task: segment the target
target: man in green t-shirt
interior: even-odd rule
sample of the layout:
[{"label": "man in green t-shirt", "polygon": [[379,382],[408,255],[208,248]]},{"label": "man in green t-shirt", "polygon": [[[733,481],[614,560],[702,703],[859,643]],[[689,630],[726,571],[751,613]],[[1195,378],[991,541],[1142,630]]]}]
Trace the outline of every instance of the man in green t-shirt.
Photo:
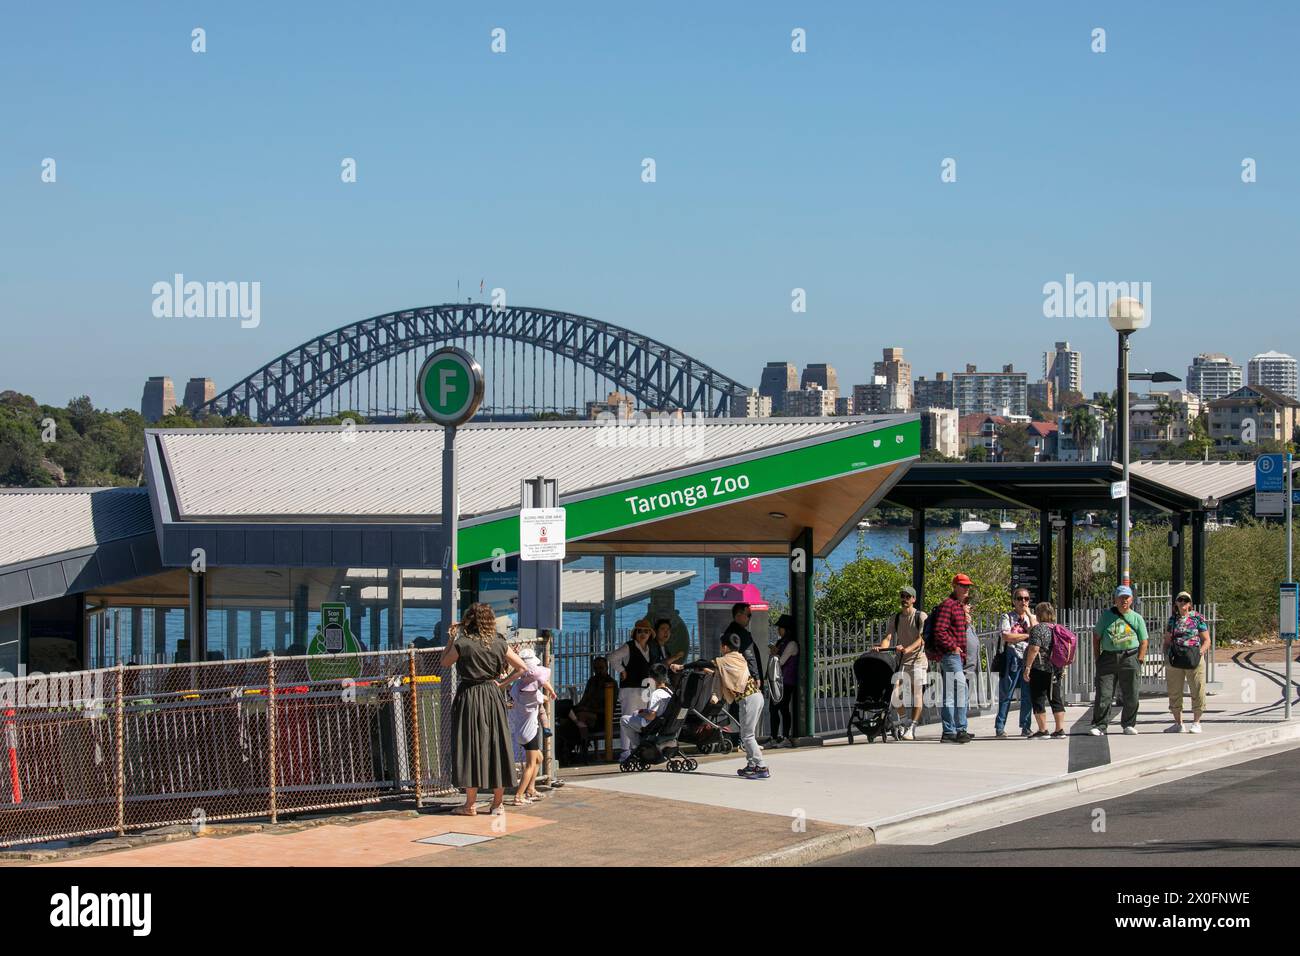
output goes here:
[{"label": "man in green t-shirt", "polygon": [[1125,735],[1135,735],[1139,701],[1140,669],[1147,653],[1148,635],[1143,617],[1132,609],[1133,593],[1130,587],[1123,584],[1114,590],[1114,605],[1102,614],[1094,628],[1093,651],[1096,662],[1096,682],[1091,735],[1100,736],[1106,732],[1114,697],[1117,689],[1122,702],[1121,725]]}]

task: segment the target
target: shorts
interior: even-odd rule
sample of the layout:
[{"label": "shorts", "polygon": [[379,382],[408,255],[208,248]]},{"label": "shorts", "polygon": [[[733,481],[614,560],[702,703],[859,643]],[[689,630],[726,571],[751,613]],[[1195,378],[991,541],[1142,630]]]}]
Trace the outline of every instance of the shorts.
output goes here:
[{"label": "shorts", "polygon": [[896,708],[914,707],[922,703],[924,689],[926,683],[927,665],[913,664],[903,666],[895,683],[891,705]]},{"label": "shorts", "polygon": [[523,744],[523,749],[527,752],[535,752],[541,750],[544,735],[541,727],[539,725],[536,735],[529,741]]}]

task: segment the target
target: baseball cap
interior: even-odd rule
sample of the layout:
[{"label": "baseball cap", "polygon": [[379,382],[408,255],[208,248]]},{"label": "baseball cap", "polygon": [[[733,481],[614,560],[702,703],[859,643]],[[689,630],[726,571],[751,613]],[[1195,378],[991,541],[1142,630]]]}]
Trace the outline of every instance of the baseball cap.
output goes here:
[{"label": "baseball cap", "polygon": [[1125,596],[1129,597],[1133,596],[1132,588],[1126,585],[1121,585],[1116,587],[1112,595],[1117,598]]},{"label": "baseball cap", "polygon": [[1192,602],[1192,597],[1189,592],[1184,590],[1179,592],[1176,596],[1175,601],[1185,599]]},{"label": "baseball cap", "polygon": [[955,575],[952,581],[953,585],[972,585],[972,581],[966,574],[960,573]]},{"label": "baseball cap", "polygon": [[915,589],[910,586],[905,586],[900,589],[900,594],[904,594],[913,598],[917,597]]}]

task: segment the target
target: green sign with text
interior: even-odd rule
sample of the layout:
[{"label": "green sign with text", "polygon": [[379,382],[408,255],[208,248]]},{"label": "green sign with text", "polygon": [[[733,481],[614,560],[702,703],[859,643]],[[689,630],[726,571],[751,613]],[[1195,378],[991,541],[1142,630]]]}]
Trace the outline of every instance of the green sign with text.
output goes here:
[{"label": "green sign with text", "polygon": [[[566,540],[576,540],[643,523],[737,501],[900,462],[920,454],[920,423],[914,421],[783,451],[734,464],[709,468],[673,478],[566,503]],[[514,515],[459,529],[459,559],[463,566],[492,559],[496,548],[508,555],[519,551],[519,516]]]}]

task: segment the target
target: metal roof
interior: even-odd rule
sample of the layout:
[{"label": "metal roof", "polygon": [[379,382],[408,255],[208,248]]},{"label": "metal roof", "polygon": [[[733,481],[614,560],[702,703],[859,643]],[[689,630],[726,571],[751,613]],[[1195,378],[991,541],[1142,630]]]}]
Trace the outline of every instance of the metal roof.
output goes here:
[{"label": "metal roof", "polygon": [[1254,490],[1255,463],[1251,461],[1165,461],[1143,460],[1131,463],[1130,468],[1132,474],[1175,490],[1183,494],[1203,501],[1212,498],[1225,501]]},{"label": "metal roof", "polygon": [[154,528],[147,488],[92,488],[88,489],[58,489],[0,490],[0,568],[92,547],[108,542],[153,533]]},{"label": "metal roof", "polygon": [[[431,424],[385,426],[154,430],[147,433],[158,442],[179,520],[258,520],[331,519],[343,521],[429,519],[440,512],[442,428]],[[465,477],[460,490],[461,515],[470,517],[519,506],[519,464],[525,461],[530,472],[558,479],[562,495],[568,495],[835,432],[862,425],[865,419],[687,419],[682,425],[628,425],[602,422],[494,423],[472,424],[460,428],[456,445]]]}]

